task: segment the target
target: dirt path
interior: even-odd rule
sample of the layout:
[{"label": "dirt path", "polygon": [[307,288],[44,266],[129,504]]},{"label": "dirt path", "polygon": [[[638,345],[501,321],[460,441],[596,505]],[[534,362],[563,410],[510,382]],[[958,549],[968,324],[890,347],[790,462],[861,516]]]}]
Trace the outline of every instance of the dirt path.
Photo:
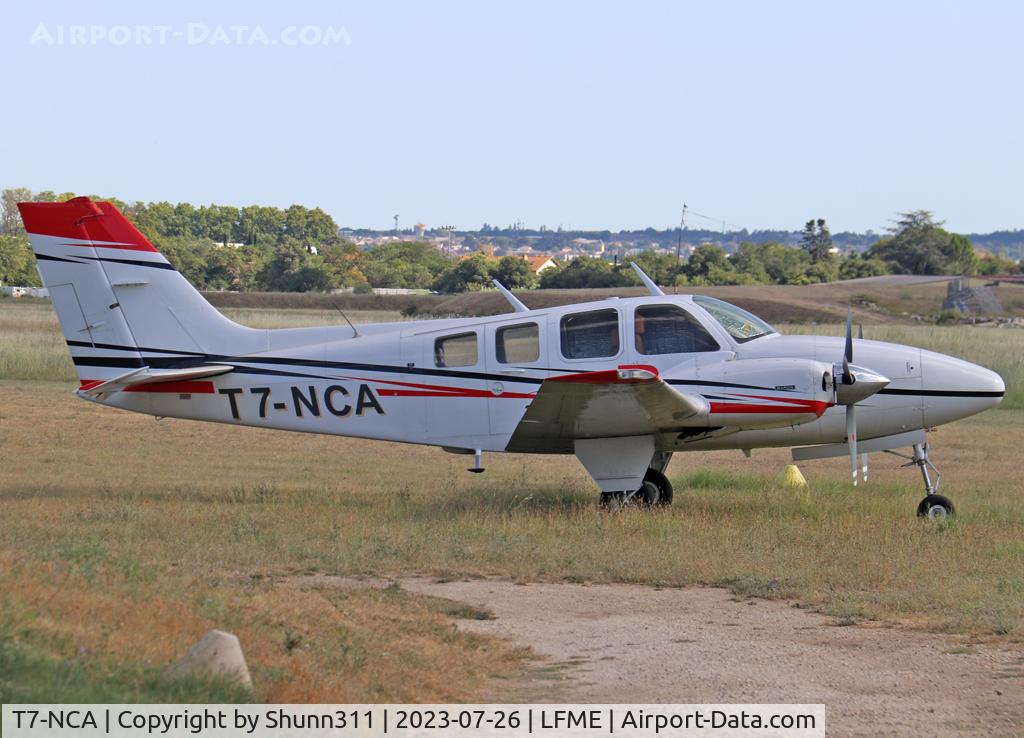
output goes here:
[{"label": "dirt path", "polygon": [[664,589],[626,585],[531,584],[487,580],[439,583],[417,577],[399,580],[409,592],[444,597],[491,610],[496,619],[459,621],[464,629],[510,638],[528,645],[554,662],[540,673],[486,697],[498,701],[733,703],[825,703],[830,736],[1024,736],[1024,646],[968,645],[960,638],[872,626],[838,627],[833,619],[791,607],[787,603],[738,599],[725,590],[708,588]]}]

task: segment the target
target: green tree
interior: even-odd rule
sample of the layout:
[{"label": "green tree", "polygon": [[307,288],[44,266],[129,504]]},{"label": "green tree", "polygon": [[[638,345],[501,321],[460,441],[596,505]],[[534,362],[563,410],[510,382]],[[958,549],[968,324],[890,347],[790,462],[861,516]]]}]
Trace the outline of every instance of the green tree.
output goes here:
[{"label": "green tree", "polygon": [[358,266],[371,287],[429,289],[439,275],[449,267],[450,261],[430,244],[416,241],[391,242],[375,246],[363,253]]},{"label": "green tree", "polygon": [[686,279],[683,283],[698,284],[708,284],[708,277],[713,271],[719,279],[723,273],[734,271],[733,265],[724,249],[714,244],[706,243],[697,247],[679,273]]},{"label": "green tree", "polygon": [[0,235],[0,284],[19,286],[40,286],[39,276],[35,266],[35,260],[26,235]]},{"label": "green tree", "polygon": [[540,287],[545,288],[572,289],[583,288],[602,288],[627,286],[635,282],[629,275],[633,274],[631,268],[628,276],[620,267],[615,267],[609,262],[601,258],[581,256],[571,260],[568,264],[557,269],[546,269],[540,276]]},{"label": "green tree", "polygon": [[10,234],[14,235],[24,233],[24,229],[16,203],[32,200],[32,192],[26,188],[8,188],[0,191],[0,234]]},{"label": "green tree", "polygon": [[319,253],[323,267],[332,288],[351,287],[366,283],[366,279],[359,267],[360,254],[355,244],[345,241],[340,241],[336,243],[327,243],[319,247]]},{"label": "green tree", "polygon": [[1016,274],[1021,270],[1019,264],[1003,254],[993,254],[987,253],[979,256],[977,274],[987,276],[995,275]]},{"label": "green tree", "polygon": [[867,255],[854,253],[841,261],[839,269],[839,278],[845,280],[868,277],[880,276],[889,273],[885,262],[879,259],[870,257]]},{"label": "green tree", "polygon": [[237,227],[240,220],[240,212],[238,208],[231,206],[212,205],[207,207],[199,209],[199,217],[202,229],[202,233],[205,237],[224,245],[234,241]]},{"label": "green tree", "polygon": [[889,235],[876,242],[869,250],[869,256],[883,260],[893,273],[930,275],[935,274],[973,274],[977,268],[977,259],[970,241],[964,236],[945,231],[930,211],[917,210],[900,214]]},{"label": "green tree", "polygon": [[286,236],[278,246],[273,257],[266,266],[263,281],[270,290],[291,292],[324,291],[330,288],[329,277],[323,268],[321,258],[310,253],[307,246],[297,239]]},{"label": "green tree", "polygon": [[189,237],[179,237],[157,236],[150,239],[153,244],[172,265],[187,279],[200,290],[208,288],[207,273],[211,253],[219,247],[209,239]]},{"label": "green tree", "polygon": [[831,235],[825,219],[820,218],[807,221],[803,230],[800,242],[800,246],[808,255],[813,263],[829,260],[832,255],[830,251],[833,246]]},{"label": "green tree", "polygon": [[538,277],[533,272],[528,261],[517,256],[510,255],[501,258],[493,271],[493,277],[497,279],[505,286],[511,289],[532,289],[538,284]]},{"label": "green tree", "polygon": [[453,264],[436,279],[432,287],[437,291],[450,294],[468,291],[479,291],[490,283],[492,270],[495,266],[494,260],[482,253],[477,252]]},{"label": "green tree", "polygon": [[628,261],[634,261],[657,285],[670,285],[675,283],[677,268],[676,260],[674,254],[659,253],[651,249],[629,258]]}]

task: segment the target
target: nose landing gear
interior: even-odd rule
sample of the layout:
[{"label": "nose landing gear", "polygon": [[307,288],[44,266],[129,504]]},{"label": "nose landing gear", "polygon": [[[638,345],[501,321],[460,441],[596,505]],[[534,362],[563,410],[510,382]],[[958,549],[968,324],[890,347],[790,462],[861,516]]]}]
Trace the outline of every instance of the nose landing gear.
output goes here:
[{"label": "nose landing gear", "polygon": [[[921,471],[925,488],[926,496],[919,504],[917,508],[917,516],[936,522],[945,520],[955,514],[955,508],[952,502],[945,496],[938,494],[939,485],[941,481],[941,474],[928,458],[928,443],[913,445],[913,455],[908,455],[891,450],[886,452],[909,460],[902,467],[918,466]],[[934,472],[936,477],[933,484],[929,470]]]}]

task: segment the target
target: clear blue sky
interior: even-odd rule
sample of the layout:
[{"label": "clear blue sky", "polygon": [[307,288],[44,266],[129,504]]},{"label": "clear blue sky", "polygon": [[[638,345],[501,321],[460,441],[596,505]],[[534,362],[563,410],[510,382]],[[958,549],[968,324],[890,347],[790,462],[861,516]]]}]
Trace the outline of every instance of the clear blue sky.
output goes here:
[{"label": "clear blue sky", "polygon": [[[810,217],[827,217],[834,231],[881,229],[896,211],[926,207],[960,232],[1024,227],[1024,81],[1023,4],[1012,2],[432,2],[178,2],[8,2],[0,11],[0,60],[5,71],[0,185],[110,194],[131,200],[320,205],[344,225],[384,228],[398,212],[402,224],[505,225],[519,218],[528,226],[591,228],[675,226],[684,199],[692,209],[741,226],[797,229]],[[130,27],[133,39],[75,45],[57,35],[73,26]],[[317,45],[285,44],[286,28],[344,29],[348,41]],[[245,26],[244,41],[260,26],[270,43],[214,42],[216,27]],[[166,43],[136,43],[134,26],[170,27]]]}]

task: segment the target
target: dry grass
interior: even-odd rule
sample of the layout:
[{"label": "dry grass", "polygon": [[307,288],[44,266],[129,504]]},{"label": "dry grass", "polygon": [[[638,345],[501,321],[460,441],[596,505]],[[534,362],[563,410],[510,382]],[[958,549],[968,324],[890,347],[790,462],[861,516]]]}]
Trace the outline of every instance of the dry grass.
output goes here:
[{"label": "dry grass", "polygon": [[157,581],[174,572],[213,577],[269,577],[301,572],[387,575],[412,572],[441,576],[497,575],[526,580],[628,581],[678,585],[719,582],[762,595],[794,597],[841,615],[911,620],[925,627],[976,632],[1018,632],[1024,620],[1024,506],[1016,476],[1016,454],[1024,439],[1019,412],[999,410],[936,432],[934,457],[963,513],[955,524],[940,528],[919,524],[911,511],[921,495],[918,477],[886,457],[875,460],[870,486],[852,492],[845,484],[847,469],[842,459],[805,467],[814,491],[806,498],[778,485],[784,451],[757,451],[750,461],[735,453],[677,455],[670,470],[680,487],[672,510],[609,516],[596,509],[593,487],[575,460],[558,457],[491,456],[485,476],[465,474],[465,460],[434,449],[149,418],[77,401],[57,384],[0,383],[0,438],[4,451],[0,485],[5,519],[0,548],[40,562],[71,555],[100,573],[150,571]]},{"label": "dry grass", "polygon": [[199,636],[213,628],[227,629],[241,638],[259,700],[273,702],[353,703],[389,700],[408,702],[464,700],[494,679],[518,673],[527,654],[500,641],[458,631],[449,614],[459,611],[442,599],[409,596],[400,589],[351,589],[281,586],[265,576],[134,559],[120,558],[95,541],[67,541],[57,546],[52,562],[5,552],[0,560],[0,595],[8,601],[7,614],[17,622],[21,640],[53,658],[75,661],[85,658],[157,669],[177,659]]}]

